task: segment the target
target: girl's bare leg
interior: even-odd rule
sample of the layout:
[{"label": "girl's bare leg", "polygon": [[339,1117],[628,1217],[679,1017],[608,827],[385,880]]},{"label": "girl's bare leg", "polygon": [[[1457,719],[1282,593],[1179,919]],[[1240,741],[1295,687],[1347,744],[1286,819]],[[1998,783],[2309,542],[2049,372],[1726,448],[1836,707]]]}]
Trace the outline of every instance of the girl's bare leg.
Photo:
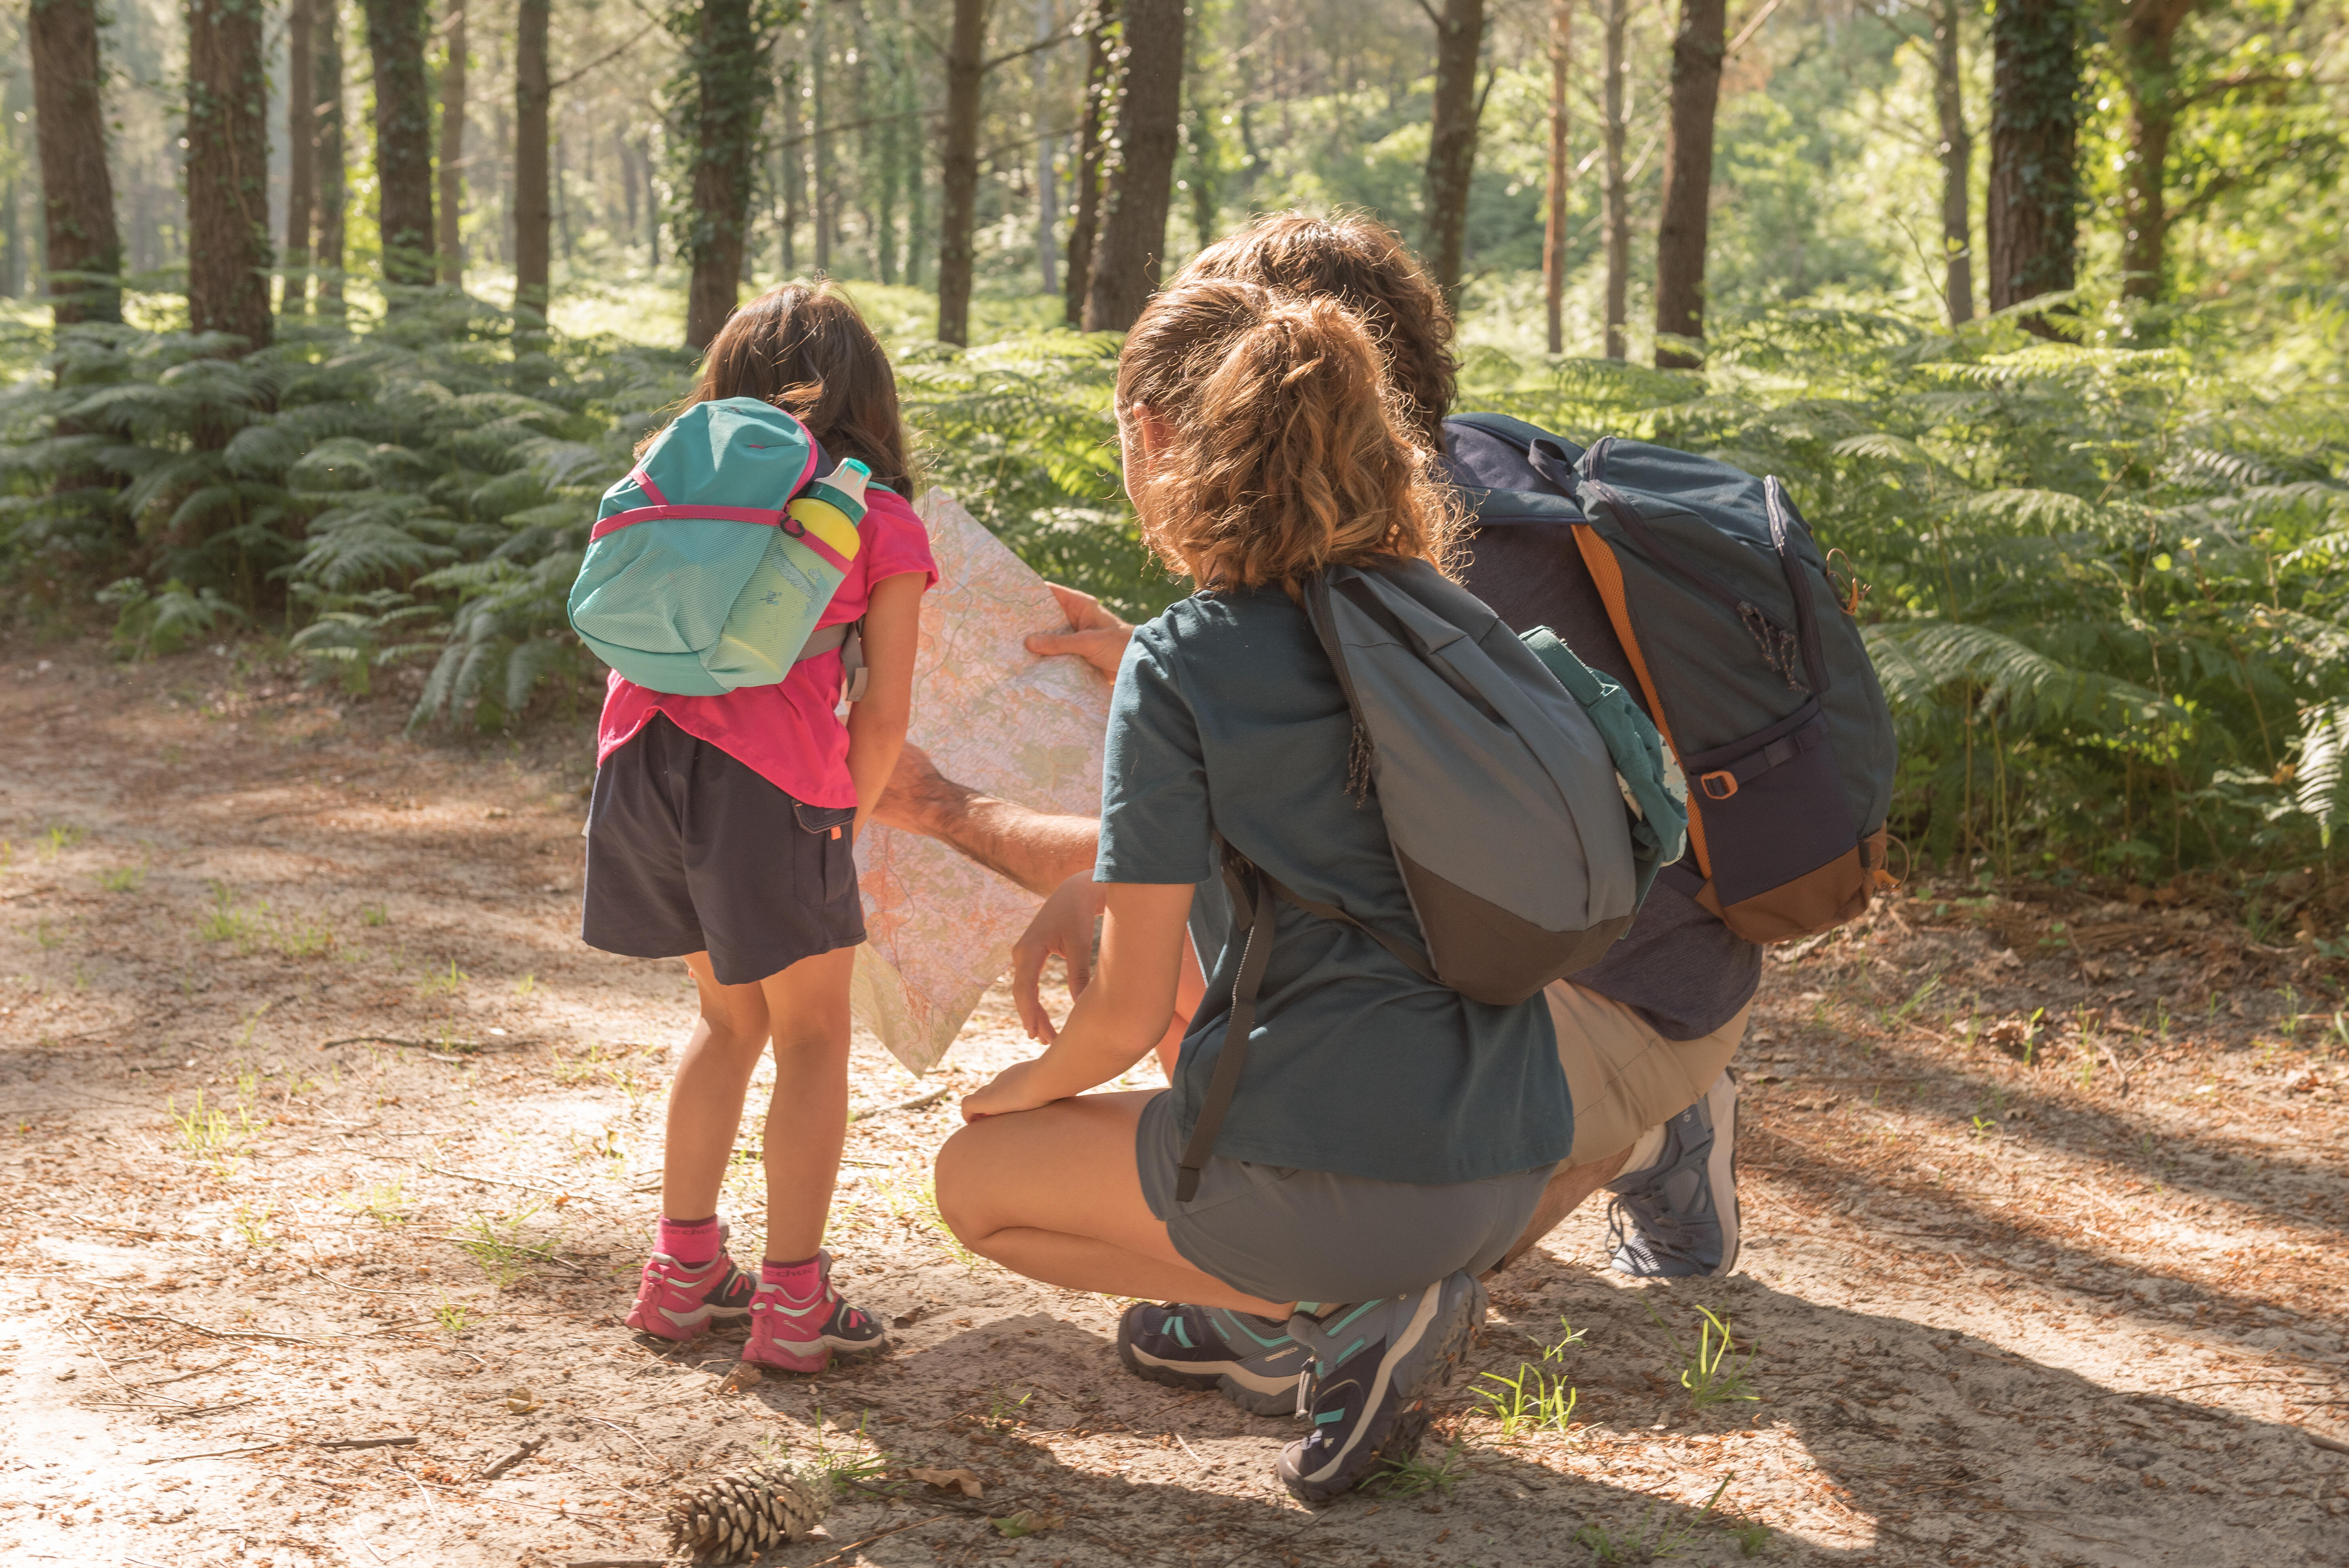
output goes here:
[{"label": "girl's bare leg", "polygon": [[851,1025],[848,992],[855,951],[846,947],[804,960],[761,983],[776,1059],[775,1083],[764,1127],[764,1166],[768,1192],[765,1258],[777,1262],[796,1262],[812,1255],[821,1248],[844,1141],[849,1099],[847,1067]]},{"label": "girl's bare leg", "polygon": [[716,981],[707,953],[697,953],[685,960],[699,992],[700,1015],[679,1065],[667,1102],[662,1193],[663,1213],[671,1220],[697,1220],[716,1213],[727,1166],[736,1141],[748,1086],[769,1037],[767,999],[761,985],[722,985]]},{"label": "girl's bare leg", "polygon": [[1135,1128],[1150,1091],[1084,1095],[1013,1115],[984,1119],[961,1130],[941,1149],[935,1170],[941,1214],[964,1244],[1025,1276],[1071,1289],[1231,1308],[1285,1320],[1295,1305],[1242,1295],[1183,1258],[1143,1199],[1135,1166]]}]

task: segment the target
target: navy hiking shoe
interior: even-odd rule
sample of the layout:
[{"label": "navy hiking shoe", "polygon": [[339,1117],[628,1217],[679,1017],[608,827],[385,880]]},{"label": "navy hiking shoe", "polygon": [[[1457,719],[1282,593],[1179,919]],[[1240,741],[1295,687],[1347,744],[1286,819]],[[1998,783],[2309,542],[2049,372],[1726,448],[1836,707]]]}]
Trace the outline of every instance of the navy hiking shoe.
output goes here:
[{"label": "navy hiking shoe", "polygon": [[1117,1337],[1118,1355],[1128,1370],[1146,1379],[1185,1390],[1217,1387],[1236,1405],[1259,1415],[1284,1416],[1297,1412],[1299,1379],[1309,1359],[1307,1348],[1292,1337],[1286,1325],[1259,1316],[1193,1305],[1135,1303],[1122,1315]]},{"label": "navy hiking shoe", "polygon": [[1316,1357],[1299,1389],[1299,1402],[1314,1424],[1310,1434],[1286,1446],[1278,1459],[1277,1472],[1291,1496],[1312,1505],[1330,1501],[1370,1479],[1389,1464],[1413,1458],[1431,1417],[1430,1402],[1458,1367],[1485,1314],[1485,1290],[1463,1271],[1413,1294],[1330,1309],[1319,1318],[1301,1312],[1290,1319],[1288,1332]]},{"label": "navy hiking shoe", "polygon": [[1640,1277],[1725,1276],[1734,1267],[1740,1241],[1734,1154],[1737,1079],[1726,1068],[1704,1097],[1665,1124],[1663,1150],[1654,1165],[1622,1175],[1607,1186],[1614,1197],[1609,1211],[1615,1271]]}]

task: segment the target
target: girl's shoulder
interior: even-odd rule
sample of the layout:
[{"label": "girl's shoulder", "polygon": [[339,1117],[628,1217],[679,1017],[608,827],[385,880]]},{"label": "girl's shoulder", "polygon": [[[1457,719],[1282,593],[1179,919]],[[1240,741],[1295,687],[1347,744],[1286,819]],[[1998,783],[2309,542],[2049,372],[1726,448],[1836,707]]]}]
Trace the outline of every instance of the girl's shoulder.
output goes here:
[{"label": "girl's shoulder", "polygon": [[938,574],[927,527],[911,503],[893,490],[876,485],[866,492],[867,511],[860,530],[860,553],[867,559],[869,581],[908,572],[926,572],[934,583]]}]

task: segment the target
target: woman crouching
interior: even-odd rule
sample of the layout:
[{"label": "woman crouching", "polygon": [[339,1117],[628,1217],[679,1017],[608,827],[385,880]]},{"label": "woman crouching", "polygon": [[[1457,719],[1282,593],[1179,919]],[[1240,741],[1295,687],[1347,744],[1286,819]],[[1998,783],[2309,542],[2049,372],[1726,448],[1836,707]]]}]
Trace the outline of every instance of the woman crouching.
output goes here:
[{"label": "woman crouching", "polygon": [[[1133,332],[1121,359],[1117,405],[1128,485],[1151,548],[1197,591],[1136,632],[1118,678],[1110,722],[1097,881],[1108,884],[1100,965],[1040,1057],[1011,1067],[962,1102],[968,1124],[941,1150],[936,1174],[942,1213],[965,1243],[1020,1274],[1064,1287],[1142,1298],[1119,1326],[1120,1357],[1135,1375],[1184,1387],[1218,1387],[1245,1408],[1310,1419],[1277,1464],[1283,1484],[1308,1502],[1333,1498],[1415,1449],[1437,1392],[1483,1319],[1477,1282],[1524,1226],[1572,1134],[1567,1088],[1542,1002],[1486,1006],[1419,977],[1364,930],[1278,902],[1243,1077],[1192,1196],[1178,1200],[1177,1167],[1215,1070],[1244,949],[1219,872],[1225,844],[1305,902],[1329,904],[1409,945],[1421,936],[1378,810],[1359,808],[1347,789],[1352,722],[1336,676],[1296,597],[1303,582],[1327,566],[1445,559],[1454,520],[1392,404],[1375,344],[1344,308],[1232,281],[1201,279],[1160,294]],[[1146,1055],[1171,1019],[1187,920],[1211,976],[1167,1092],[1087,1094]]]}]

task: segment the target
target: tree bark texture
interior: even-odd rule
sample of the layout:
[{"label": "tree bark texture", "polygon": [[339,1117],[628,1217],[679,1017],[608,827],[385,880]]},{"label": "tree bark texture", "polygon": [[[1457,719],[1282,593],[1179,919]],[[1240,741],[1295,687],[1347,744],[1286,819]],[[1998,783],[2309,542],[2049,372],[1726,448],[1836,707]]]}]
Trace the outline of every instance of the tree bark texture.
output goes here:
[{"label": "tree bark texture", "polygon": [[1948,319],[1954,327],[1973,318],[1970,197],[1971,142],[1964,114],[1959,26],[1965,9],[1962,0],[1935,0],[1935,96],[1940,134],[1940,158],[1942,169],[1942,232],[1945,264],[1945,302]]},{"label": "tree bark texture", "polygon": [[1715,120],[1725,43],[1725,0],[1682,0],[1680,26],[1674,39],[1658,242],[1655,364],[1661,368],[1692,368],[1702,363],[1701,349],[1674,345],[1672,337],[1700,343],[1703,335],[1704,281]]},{"label": "tree bark texture", "polygon": [[1570,100],[1568,88],[1571,67],[1571,26],[1575,0],[1552,0],[1549,39],[1550,79],[1547,209],[1543,257],[1547,352],[1556,355],[1563,352],[1563,295],[1565,287],[1569,195],[1572,169],[1570,155]]},{"label": "tree bark texture", "polygon": [[343,44],[336,7],[330,0],[315,0],[316,52],[314,98],[316,137],[316,242],[314,264],[319,277],[318,298],[321,314],[342,314],[345,299],[344,275],[347,181],[343,92]]},{"label": "tree bark texture", "polygon": [[27,31],[42,182],[46,247],[45,266],[56,325],[121,321],[119,276],[123,263],[122,245],[115,216],[102,104],[102,75],[95,0],[31,0]]},{"label": "tree bark texture", "polygon": [[[1039,110],[1040,129],[1036,164],[1038,231],[1036,241],[1040,292],[1048,295],[1059,291],[1055,232],[1058,204],[1058,181],[1055,159],[1057,137],[1042,130],[1043,107],[1049,100],[1052,49],[1040,46],[1031,60],[1031,86]],[[1035,35],[1039,45],[1050,44],[1058,31],[1052,0],[1035,0]]]},{"label": "tree bark texture", "polygon": [[468,37],[466,0],[453,0],[444,28],[446,53],[440,79],[441,111],[438,175],[439,189],[436,268],[440,283],[461,289],[464,261],[460,222],[463,209],[465,139],[467,106]]},{"label": "tree bark texture", "polygon": [[1074,171],[1075,186],[1065,268],[1064,317],[1069,327],[1081,327],[1092,273],[1092,254],[1097,238],[1104,157],[1103,125],[1114,83],[1107,29],[1115,22],[1115,0],[1100,0],[1088,26],[1084,94]]},{"label": "tree bark texture", "polygon": [[517,0],[514,181],[517,333],[543,333],[549,299],[552,215],[549,180],[549,109],[551,95],[548,63],[550,0]]},{"label": "tree bark texture", "polygon": [[268,93],[263,46],[263,0],[188,0],[187,199],[189,225],[189,303],[192,330],[236,335],[247,352],[270,343],[272,324],[269,271],[274,259],[269,227],[266,108]]},{"label": "tree bark texture", "polygon": [[434,282],[433,250],[436,236],[431,179],[431,106],[423,56],[427,14],[424,0],[363,0],[375,88],[375,130],[382,277],[390,285],[428,285]]},{"label": "tree bark texture", "polygon": [[1106,196],[1104,219],[1088,290],[1084,325],[1087,330],[1125,331],[1133,325],[1158,283],[1177,152],[1186,11],[1184,0],[1124,0],[1124,61],[1117,108],[1117,161]]},{"label": "tree bark texture", "polygon": [[[1996,311],[2074,285],[2079,191],[2076,159],[2081,80],[2081,19],[2075,0],[1998,0],[1992,17],[1993,54],[1990,171],[1986,219],[1990,253],[1989,304]],[[2043,335],[2057,335],[2045,318],[2034,315],[2023,324]]]},{"label": "tree bark texture", "polygon": [[690,266],[686,331],[688,346],[705,349],[735,310],[739,299],[751,185],[766,95],[761,77],[765,52],[751,18],[750,0],[701,0],[690,51],[697,82],[692,153],[691,211],[684,252]]},{"label": "tree bark texture", "polygon": [[1425,252],[1436,283],[1454,304],[1464,266],[1465,228],[1482,105],[1475,80],[1485,26],[1485,0],[1444,0],[1435,18],[1435,70],[1429,151],[1424,173]]},{"label": "tree bark texture", "polygon": [[286,137],[288,154],[287,201],[283,256],[285,275],[280,308],[283,315],[298,316],[308,308],[310,252],[316,198],[316,33],[314,6],[318,0],[290,0],[286,16]]},{"label": "tree bark texture", "polygon": [[2121,73],[2128,100],[2127,132],[2130,154],[2123,182],[2123,296],[2144,301],[2159,300],[2166,293],[2166,241],[2169,220],[2165,193],[2167,160],[2179,105],[2174,57],[2175,35],[2194,6],[2194,0],[2135,0],[2122,7],[2114,31],[2124,69]]},{"label": "tree bark texture", "polygon": [[1618,362],[1626,358],[1630,236],[1629,192],[1625,162],[1629,109],[1629,60],[1624,47],[1630,0],[1608,0],[1605,37],[1604,131],[1604,207],[1607,265],[1605,313],[1605,355]]},{"label": "tree bark texture", "polygon": [[[801,100],[802,63],[793,62],[785,64],[781,74],[780,106],[781,109],[779,183],[782,207],[780,240],[780,269],[784,278],[797,275],[796,232],[802,220],[806,181],[806,150],[802,139]],[[649,163],[647,160],[647,190],[650,195]]]},{"label": "tree bark texture", "polygon": [[953,0],[952,26],[947,58],[947,98],[943,145],[938,286],[939,308],[937,335],[942,342],[964,346],[968,340],[968,303],[972,285],[979,126],[984,71],[986,0]]},{"label": "tree bark texture", "polygon": [[813,225],[812,243],[816,273],[829,273],[833,241],[833,163],[831,137],[826,130],[830,110],[830,61],[827,25],[832,0],[809,0],[810,67],[812,77],[811,204]]}]

